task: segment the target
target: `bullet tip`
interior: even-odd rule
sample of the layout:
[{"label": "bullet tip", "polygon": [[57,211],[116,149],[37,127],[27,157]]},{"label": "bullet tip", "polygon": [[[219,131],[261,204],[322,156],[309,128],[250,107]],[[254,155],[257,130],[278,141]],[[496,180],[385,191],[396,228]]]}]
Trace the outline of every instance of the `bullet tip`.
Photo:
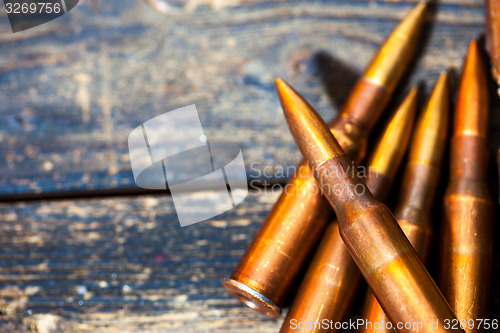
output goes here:
[{"label": "bullet tip", "polygon": [[395,177],[400,163],[405,153],[410,137],[414,122],[417,106],[418,87],[414,86],[410,91],[399,106],[387,125],[383,134],[379,140],[369,162],[370,168],[375,169],[380,174],[391,180]]},{"label": "bullet tip", "polygon": [[281,102],[283,103],[283,99],[292,97],[290,95],[293,90],[288,84],[288,83],[281,78],[277,78],[275,81],[275,85],[278,93],[278,97],[279,97]]},{"label": "bullet tip", "polygon": [[483,61],[481,51],[476,40],[472,40],[469,45],[469,49],[465,61],[463,68],[456,110],[454,135],[471,135],[485,137],[487,132],[488,110],[488,90],[486,74],[486,70]]},{"label": "bullet tip", "polygon": [[343,154],[342,150],[338,143],[333,136],[325,122],[321,118],[310,104],[286,82],[280,78],[275,81],[277,91],[288,125],[296,143],[311,167],[315,167],[329,158]]},{"label": "bullet tip", "polygon": [[417,96],[419,89],[419,87],[417,86],[413,86],[408,94],[408,97],[411,99],[415,99]]},{"label": "bullet tip", "polygon": [[476,53],[477,51],[477,41],[474,39],[472,39],[469,43],[469,53]]},{"label": "bullet tip", "polygon": [[365,72],[364,77],[392,92],[395,88],[399,79],[402,75],[414,52],[419,41],[419,37],[425,18],[427,3],[426,1],[422,1],[412,9],[393,31],[388,37],[375,56]]},{"label": "bullet tip", "polygon": [[429,1],[420,1],[409,14],[408,17],[410,17],[410,16],[415,18],[422,19],[425,15],[425,13],[428,7],[429,3]]},{"label": "bullet tip", "polygon": [[291,112],[289,106],[294,104],[301,103],[305,103],[298,94],[286,81],[281,78],[277,78],[275,81],[275,84],[280,101],[283,106],[285,114],[286,115]]},{"label": "bullet tip", "polygon": [[434,90],[439,97],[443,99],[442,95],[447,94],[448,90],[448,72],[446,71],[442,71],[439,76],[437,80],[435,85]]},{"label": "bullet tip", "polygon": [[418,164],[422,164],[440,166],[446,139],[448,124],[449,102],[449,90],[447,81],[448,73],[444,70],[438,78],[423,110],[420,116],[416,127],[409,158],[409,163]]},{"label": "bullet tip", "polygon": [[280,78],[276,78],[275,80],[275,84],[278,90],[283,89],[286,84],[284,80]]}]

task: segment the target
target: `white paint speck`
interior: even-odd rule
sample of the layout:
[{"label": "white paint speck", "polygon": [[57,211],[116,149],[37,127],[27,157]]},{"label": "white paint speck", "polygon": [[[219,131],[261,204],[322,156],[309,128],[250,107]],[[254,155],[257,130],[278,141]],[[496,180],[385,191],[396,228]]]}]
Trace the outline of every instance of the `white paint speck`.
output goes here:
[{"label": "white paint speck", "polygon": [[87,290],[86,286],[82,285],[80,286],[78,286],[76,291],[78,295],[83,295],[87,294],[88,290]]},{"label": "white paint speck", "polygon": [[186,302],[188,298],[188,296],[187,295],[179,295],[174,298],[174,302],[181,302],[179,303]]},{"label": "white paint speck", "polygon": [[51,171],[54,167],[53,163],[49,161],[45,161],[42,166],[43,170],[47,171]]}]

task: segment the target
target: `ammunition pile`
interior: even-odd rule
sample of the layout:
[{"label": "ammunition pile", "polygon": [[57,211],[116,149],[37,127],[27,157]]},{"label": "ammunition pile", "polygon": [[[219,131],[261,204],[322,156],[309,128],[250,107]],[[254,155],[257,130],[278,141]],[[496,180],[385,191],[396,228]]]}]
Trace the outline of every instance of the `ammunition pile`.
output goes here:
[{"label": "ammunition pile", "polygon": [[[412,88],[391,117],[364,165],[371,171],[364,178],[357,172],[347,172],[365,158],[368,137],[391,98],[415,52],[425,20],[427,2],[420,2],[398,25],[383,44],[357,83],[337,118],[327,126],[309,103],[284,80],[276,79],[276,86],[287,123],[298,147],[305,159],[270,213],[231,276],[222,283],[230,293],[255,310],[278,318],[286,299],[293,300],[280,332],[335,332],[346,328],[323,323],[340,323],[346,320],[363,278],[369,286],[362,317],[373,325],[359,326],[359,332],[482,332],[495,327],[495,321],[487,320],[492,260],[492,240],[493,202],[489,194],[486,177],[488,161],[487,136],[489,104],[487,73],[478,42],[471,41],[463,69],[453,121],[453,129],[448,130],[450,91],[447,72],[442,72],[416,121],[418,88]],[[431,211],[435,203],[440,174],[448,173],[442,168],[448,140],[450,144],[450,179],[444,199],[443,219],[433,221]],[[439,289],[423,264],[429,256],[433,228],[440,231]],[[408,154],[393,215],[384,204],[403,159]],[[490,15],[487,29],[494,45],[498,46],[499,26],[495,15]],[[490,7],[498,11],[498,2],[490,1]],[[499,73],[492,58],[493,73]]]}]

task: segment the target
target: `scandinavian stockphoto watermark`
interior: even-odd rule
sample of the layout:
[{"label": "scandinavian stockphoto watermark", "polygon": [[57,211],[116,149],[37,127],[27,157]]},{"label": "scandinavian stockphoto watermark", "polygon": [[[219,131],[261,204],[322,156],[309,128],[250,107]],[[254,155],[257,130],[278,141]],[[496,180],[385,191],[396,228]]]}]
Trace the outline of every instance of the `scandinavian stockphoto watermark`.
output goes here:
[{"label": "scandinavian stockphoto watermark", "polygon": [[[253,162],[249,165],[250,177],[249,187],[253,195],[258,195],[262,193],[282,193],[293,196],[295,191],[303,191],[306,187],[297,187],[295,182],[288,182],[284,184],[279,180],[298,178],[311,177],[314,172],[310,167],[302,163],[296,166],[291,165],[287,166],[273,165],[263,165],[259,162]],[[356,166],[353,160],[351,164],[344,167],[329,168],[329,172],[335,175],[337,179],[347,179],[334,184],[329,184],[322,181],[307,184],[307,191],[312,194],[332,194],[337,196],[350,195],[354,194],[360,196],[365,194],[368,190],[367,186],[363,183],[354,181],[348,181],[348,179],[361,179],[367,182],[374,180],[380,176],[378,168],[371,166]]]},{"label": "scandinavian stockphoto watermark", "polygon": [[425,331],[432,330],[440,331],[445,330],[456,330],[460,329],[465,330],[488,330],[492,329],[497,330],[500,326],[498,319],[463,319],[459,320],[455,318],[451,319],[445,319],[441,321],[438,319],[429,319],[424,322],[393,322],[384,320],[372,322],[369,320],[360,318],[356,319],[350,319],[346,321],[336,321],[325,319],[318,321],[301,321],[294,319],[290,319],[290,328],[293,330],[337,330],[364,330],[368,331],[379,330],[387,331],[402,330],[419,332],[425,330]]},{"label": "scandinavian stockphoto watermark", "polygon": [[182,226],[190,225],[216,216],[233,208],[244,200],[248,194],[248,186],[244,162],[241,150],[237,145],[231,143],[209,142],[203,130],[195,104],[165,113],[147,121],[133,130],[128,137],[129,153],[134,179],[138,186],[147,189],[169,189],[171,193],[177,215]]},{"label": "scandinavian stockphoto watermark", "polygon": [[13,33],[18,32],[38,26],[53,20],[65,14],[75,7],[78,4],[79,0],[4,0],[5,8]]}]

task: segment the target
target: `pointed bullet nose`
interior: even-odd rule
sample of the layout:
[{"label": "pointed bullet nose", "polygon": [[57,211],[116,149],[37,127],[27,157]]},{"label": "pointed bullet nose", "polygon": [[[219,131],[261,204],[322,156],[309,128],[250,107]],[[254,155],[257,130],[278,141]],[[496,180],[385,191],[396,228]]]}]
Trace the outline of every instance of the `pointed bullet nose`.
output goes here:
[{"label": "pointed bullet nose", "polygon": [[454,135],[469,135],[486,137],[487,131],[488,112],[489,106],[486,72],[481,53],[475,40],[471,40],[468,52],[463,69],[455,117],[455,124]]},{"label": "pointed bullet nose", "polygon": [[397,112],[397,114],[394,119],[395,122],[402,125],[408,123],[409,119],[413,118],[416,112],[417,100],[419,88],[415,85],[410,91],[402,103],[400,107]]},{"label": "pointed bullet nose", "polygon": [[377,53],[365,72],[364,77],[384,87],[390,92],[394,90],[399,79],[402,75],[413,54],[419,41],[419,36],[425,20],[425,16],[428,5],[427,1],[421,1],[415,8],[411,10],[392,32]]},{"label": "pointed bullet nose", "polygon": [[[287,82],[280,78],[277,78],[275,81],[276,88],[278,93],[278,96],[283,107],[291,105],[297,103],[301,103],[301,100],[297,98],[298,94],[294,90]],[[289,111],[289,110],[284,110],[286,116]]]},{"label": "pointed bullet nose", "polygon": [[448,72],[444,71],[442,72],[441,72],[436,83],[434,90],[438,95],[442,95],[443,93],[443,91],[448,91]]},{"label": "pointed bullet nose", "polygon": [[290,126],[295,128],[299,123],[305,121],[301,118],[307,117],[307,116],[312,108],[306,100],[290,86],[287,82],[280,78],[277,78],[275,81],[277,92],[286,118]]},{"label": "pointed bullet nose", "polygon": [[395,31],[403,33],[409,37],[415,37],[419,34],[423,24],[425,20],[426,13],[428,6],[428,1],[422,1],[412,9],[396,28]]},{"label": "pointed bullet nose", "polygon": [[414,163],[427,164],[440,166],[445,146],[448,128],[449,100],[448,76],[447,72],[442,72],[439,77],[419,119],[412,142],[409,159],[409,163]]},{"label": "pointed bullet nose", "polygon": [[482,68],[482,56],[476,40],[470,40],[469,46],[464,66],[463,73],[470,77],[475,76],[478,68]]},{"label": "pointed bullet nose", "polygon": [[420,20],[424,18],[424,14],[426,10],[428,7],[428,1],[421,1],[410,13],[408,16],[409,17],[413,17],[417,19],[415,20]]},{"label": "pointed bullet nose", "polygon": [[390,121],[388,126],[395,135],[393,137],[394,141],[398,141],[400,143],[402,138],[408,134],[406,133],[411,131],[417,108],[418,94],[419,88],[415,85],[410,91],[405,98],[398,108],[392,119]]},{"label": "pointed bullet nose", "polygon": [[378,174],[382,175],[389,179],[393,179],[397,172],[398,167],[405,154],[410,137],[414,122],[417,106],[418,87],[413,87],[398,108],[389,122],[382,136],[378,142],[369,163],[370,168],[376,170]]},{"label": "pointed bullet nose", "polygon": [[310,166],[314,168],[328,159],[343,154],[343,151],[325,123],[310,104],[287,83],[279,77],[276,81],[276,86],[279,98],[288,124],[293,137],[297,145],[308,162]]}]

